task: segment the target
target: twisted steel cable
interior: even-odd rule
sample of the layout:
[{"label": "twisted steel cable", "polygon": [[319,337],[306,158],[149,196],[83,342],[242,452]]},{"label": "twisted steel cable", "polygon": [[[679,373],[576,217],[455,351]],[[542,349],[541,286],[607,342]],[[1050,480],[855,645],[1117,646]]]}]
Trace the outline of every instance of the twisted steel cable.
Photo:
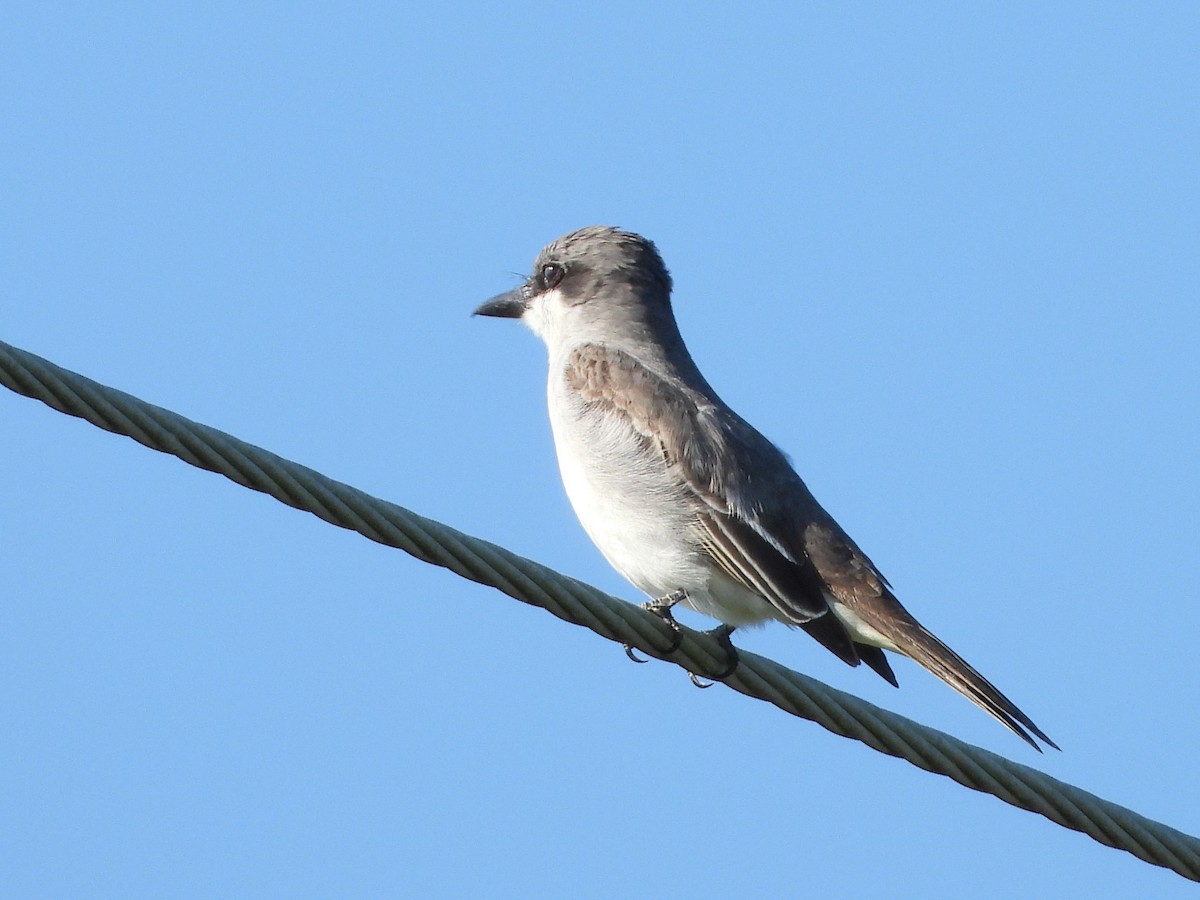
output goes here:
[{"label": "twisted steel cable", "polygon": [[[681,626],[682,641],[667,657],[661,652],[675,640],[669,625],[653,614],[507,550],[377,498],[265,450],[57,366],[33,354],[0,342],[0,384],[49,406],[271,496],[288,505],[449,570],[616,641],[699,674],[723,669],[727,653],[715,637]],[[1200,840],[1037,771],[876,706],[760,656],[740,650],[740,665],[723,683],[744,695],[762,700],[841,735],[1029,811],[1195,881],[1200,881]]]}]

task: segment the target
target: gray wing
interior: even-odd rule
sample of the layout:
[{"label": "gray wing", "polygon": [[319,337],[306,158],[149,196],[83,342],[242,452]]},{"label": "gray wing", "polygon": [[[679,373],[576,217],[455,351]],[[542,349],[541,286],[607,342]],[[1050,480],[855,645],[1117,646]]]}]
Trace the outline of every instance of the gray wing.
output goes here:
[{"label": "gray wing", "polygon": [[790,622],[800,626],[847,663],[855,666],[863,659],[894,685],[896,680],[880,649],[856,644],[841,623],[829,611],[823,579],[795,541],[789,547],[765,521],[770,508],[789,511],[788,531],[799,535],[810,506],[823,514],[782,453],[728,408],[700,392],[667,380],[625,352],[589,343],[576,348],[569,357],[565,373],[568,385],[583,402],[621,415],[694,499],[697,526],[713,559],[734,580],[765,598]]},{"label": "gray wing", "polygon": [[568,382],[584,402],[621,414],[695,498],[697,521],[713,559],[736,581],[761,595],[790,620],[852,666],[865,662],[894,686],[898,683],[881,648],[856,639],[830,610],[827,597],[839,602],[894,647],[929,670],[1039,750],[1029,731],[1051,746],[1057,746],[1014,703],[906,611],[874,564],[813,497],[781,451],[711,394],[669,381],[624,352],[599,345],[582,345],[571,354],[566,374]]}]

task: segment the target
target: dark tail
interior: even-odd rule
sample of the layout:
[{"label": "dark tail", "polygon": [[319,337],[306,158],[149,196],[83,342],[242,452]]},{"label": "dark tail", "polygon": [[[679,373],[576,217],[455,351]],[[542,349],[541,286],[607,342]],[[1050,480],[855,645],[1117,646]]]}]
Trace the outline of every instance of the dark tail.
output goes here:
[{"label": "dark tail", "polygon": [[994,717],[1037,750],[1041,751],[1033,736],[1054,749],[1061,749],[1027,715],[968,663],[915,620],[910,620],[904,627],[895,629],[888,635],[904,653]]}]

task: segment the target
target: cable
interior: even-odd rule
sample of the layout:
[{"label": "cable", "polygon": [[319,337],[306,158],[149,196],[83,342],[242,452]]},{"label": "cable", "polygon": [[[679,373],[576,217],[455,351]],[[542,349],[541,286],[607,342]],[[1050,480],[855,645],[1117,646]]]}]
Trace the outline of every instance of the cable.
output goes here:
[{"label": "cable", "polygon": [[[668,626],[653,614],[486,541],[462,533],[231,436],[64,369],[0,341],[0,384],[59,410],[210,471],[343,527],[548,611],[562,619],[663,660],[658,648],[670,647],[674,637]],[[1029,811],[1195,881],[1200,881],[1200,840],[1039,772],[895,714],[754,654],[740,650],[740,665],[723,683],[744,695],[762,700],[841,735]],[[681,626],[683,640],[667,660],[698,674],[721,670],[726,652],[714,637]]]}]

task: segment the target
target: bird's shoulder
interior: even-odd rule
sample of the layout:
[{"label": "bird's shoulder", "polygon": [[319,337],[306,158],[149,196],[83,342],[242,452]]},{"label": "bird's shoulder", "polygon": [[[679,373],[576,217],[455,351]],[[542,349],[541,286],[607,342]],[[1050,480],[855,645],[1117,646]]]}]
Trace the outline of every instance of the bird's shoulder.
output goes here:
[{"label": "bird's shoulder", "polygon": [[563,372],[565,383],[580,404],[623,418],[711,507],[749,519],[755,518],[755,510],[804,488],[784,454],[716,397],[701,379],[699,385],[671,370],[648,363],[620,348],[598,343],[576,345],[568,355]]},{"label": "bird's shoulder", "polygon": [[563,369],[564,383],[581,403],[622,414],[636,430],[667,445],[673,444],[673,438],[693,432],[705,403],[704,398],[646,364],[630,353],[604,344],[586,343],[574,347],[567,356]]},{"label": "bird's shoulder", "polygon": [[710,392],[695,389],[680,377],[670,377],[621,349],[591,342],[577,346],[569,353],[564,372],[566,384],[583,404],[623,417],[702,503],[706,525],[715,533],[747,525],[737,541],[748,546],[758,536],[790,561],[816,573],[824,590],[852,605],[888,594],[886,580],[866,555],[814,497],[782,451]]}]

